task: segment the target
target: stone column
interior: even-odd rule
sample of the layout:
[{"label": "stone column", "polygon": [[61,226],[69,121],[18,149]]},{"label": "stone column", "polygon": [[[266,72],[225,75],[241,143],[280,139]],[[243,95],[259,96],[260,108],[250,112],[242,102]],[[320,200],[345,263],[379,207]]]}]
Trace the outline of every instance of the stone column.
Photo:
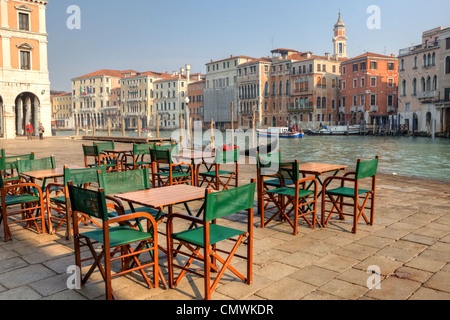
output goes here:
[{"label": "stone column", "polygon": [[[38,135],[38,131],[37,129],[39,125],[39,122],[42,121],[40,117],[40,102],[38,98],[36,97],[34,97],[32,108],[32,113],[34,116],[33,118],[32,116],[33,122],[32,124],[34,129],[35,135]],[[51,132],[51,128],[44,128],[46,132]]]},{"label": "stone column", "polygon": [[22,117],[23,111],[23,102],[22,98],[19,97],[17,100],[16,109],[17,110],[16,115],[16,134],[19,135],[23,135],[23,121]]}]

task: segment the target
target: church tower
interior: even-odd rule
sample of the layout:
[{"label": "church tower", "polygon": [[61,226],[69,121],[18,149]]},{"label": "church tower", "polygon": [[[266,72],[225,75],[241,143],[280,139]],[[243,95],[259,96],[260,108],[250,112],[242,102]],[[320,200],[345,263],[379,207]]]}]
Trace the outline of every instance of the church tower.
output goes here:
[{"label": "church tower", "polygon": [[347,58],[347,42],[346,29],[345,25],[342,21],[341,17],[341,13],[339,11],[339,15],[338,22],[335,24],[334,29],[334,35],[333,39],[334,49],[334,57],[341,58]]}]

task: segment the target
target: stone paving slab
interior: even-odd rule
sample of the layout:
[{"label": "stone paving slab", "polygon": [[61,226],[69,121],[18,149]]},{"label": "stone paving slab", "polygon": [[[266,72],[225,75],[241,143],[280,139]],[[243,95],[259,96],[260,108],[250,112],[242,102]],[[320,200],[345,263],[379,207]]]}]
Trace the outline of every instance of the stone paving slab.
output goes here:
[{"label": "stone paving slab", "polygon": [[[286,223],[276,221],[261,229],[259,215],[255,209],[254,237],[253,284],[249,286],[236,279],[227,272],[211,298],[217,300],[356,300],[360,299],[393,300],[448,300],[450,296],[450,183],[416,178],[378,174],[375,225],[367,226],[360,221],[357,234],[351,234],[352,222],[350,216],[344,221],[333,219],[327,227],[311,229],[302,222],[297,236],[292,235],[292,228]],[[67,289],[67,268],[74,264],[73,243],[64,238],[64,228],[54,235],[39,234],[18,224],[12,230],[14,241],[5,244],[3,232],[0,232],[0,300],[89,300],[104,299],[104,285],[98,270],[93,275],[91,280],[80,290]],[[187,276],[176,289],[147,289],[139,274],[113,279],[113,287],[120,300],[199,300],[203,298],[203,281],[195,276]],[[81,146],[92,142],[60,138],[50,138],[42,141],[18,139],[13,141],[0,141],[0,146],[6,148],[8,154],[21,154],[34,151],[37,158],[54,155],[58,166],[65,164],[83,165]],[[380,267],[380,289],[369,289],[366,282],[372,274],[367,272],[368,267]],[[248,165],[240,165],[240,183],[245,184],[255,177],[255,167]],[[238,214],[227,223],[231,226],[242,225],[243,216]],[[161,253],[160,260],[163,273],[167,278],[167,258]],[[237,268],[243,269],[244,264],[237,263]],[[165,238],[160,236],[160,243],[165,244]]]}]

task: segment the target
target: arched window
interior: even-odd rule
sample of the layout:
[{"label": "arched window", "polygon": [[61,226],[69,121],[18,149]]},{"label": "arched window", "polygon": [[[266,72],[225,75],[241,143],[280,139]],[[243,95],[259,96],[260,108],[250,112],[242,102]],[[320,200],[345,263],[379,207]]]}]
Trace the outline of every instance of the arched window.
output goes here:
[{"label": "arched window", "polygon": [[319,108],[321,105],[321,99],[319,96],[317,99],[317,107]]},{"label": "arched window", "polygon": [[421,91],[424,92],[425,92],[426,88],[425,80],[423,76],[421,79]]},{"label": "arched window", "polygon": [[429,75],[427,78],[426,89],[427,91],[431,91],[431,78]]},{"label": "arched window", "polygon": [[428,60],[427,58],[428,62],[427,60],[427,65],[430,66],[432,65],[431,56],[430,52],[428,55]]},{"label": "arched window", "polygon": [[276,85],[274,81],[272,84],[272,96],[275,96],[276,94]]},{"label": "arched window", "polygon": [[426,67],[427,65],[427,57],[425,53],[423,56],[423,67]]},{"label": "arched window", "polygon": [[286,95],[289,95],[290,93],[290,82],[288,79],[286,82]]},{"label": "arched window", "polygon": [[282,85],[283,87],[282,82],[281,80],[279,83],[279,95],[281,96],[283,91],[282,90]]},{"label": "arched window", "polygon": [[298,109],[299,107],[299,100],[297,97],[295,100],[295,108]]},{"label": "arched window", "polygon": [[303,108],[305,107],[304,103],[304,99],[302,98],[300,98],[300,107]]},{"label": "arched window", "polygon": [[309,98],[305,98],[304,101],[305,108],[308,108],[309,106]]},{"label": "arched window", "polygon": [[406,80],[403,80],[402,85],[402,96],[406,96],[407,92],[406,87]]},{"label": "arched window", "polygon": [[433,67],[434,65],[435,67],[436,59],[436,55],[434,51],[432,54],[432,63],[431,61]]},{"label": "arched window", "polygon": [[323,77],[322,80],[322,87],[325,88],[327,84],[327,81],[325,77]]},{"label": "arched window", "polygon": [[326,97],[323,97],[322,100],[322,108],[326,108],[327,106],[326,101]]},{"label": "arched window", "polygon": [[417,55],[414,59],[414,68],[417,68],[418,66],[418,60]]},{"label": "arched window", "polygon": [[416,96],[417,94],[417,80],[415,77],[413,80],[413,96]]},{"label": "arched window", "polygon": [[265,83],[264,90],[264,94],[267,98],[269,95],[269,86],[267,81]]},{"label": "arched window", "polygon": [[434,75],[433,80],[433,85],[432,90],[434,90],[434,91],[438,89],[438,80],[436,75]]}]

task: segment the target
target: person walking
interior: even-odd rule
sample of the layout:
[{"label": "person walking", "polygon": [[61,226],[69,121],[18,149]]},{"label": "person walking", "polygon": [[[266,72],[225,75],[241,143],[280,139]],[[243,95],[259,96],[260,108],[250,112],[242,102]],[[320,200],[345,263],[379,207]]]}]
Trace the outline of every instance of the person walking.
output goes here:
[{"label": "person walking", "polygon": [[45,131],[45,129],[42,123],[40,123],[38,129],[39,136],[40,140],[43,140],[43,135]]},{"label": "person walking", "polygon": [[27,125],[25,128],[26,134],[27,134],[27,138],[28,140],[32,140],[33,128],[33,127],[29,121]]}]

